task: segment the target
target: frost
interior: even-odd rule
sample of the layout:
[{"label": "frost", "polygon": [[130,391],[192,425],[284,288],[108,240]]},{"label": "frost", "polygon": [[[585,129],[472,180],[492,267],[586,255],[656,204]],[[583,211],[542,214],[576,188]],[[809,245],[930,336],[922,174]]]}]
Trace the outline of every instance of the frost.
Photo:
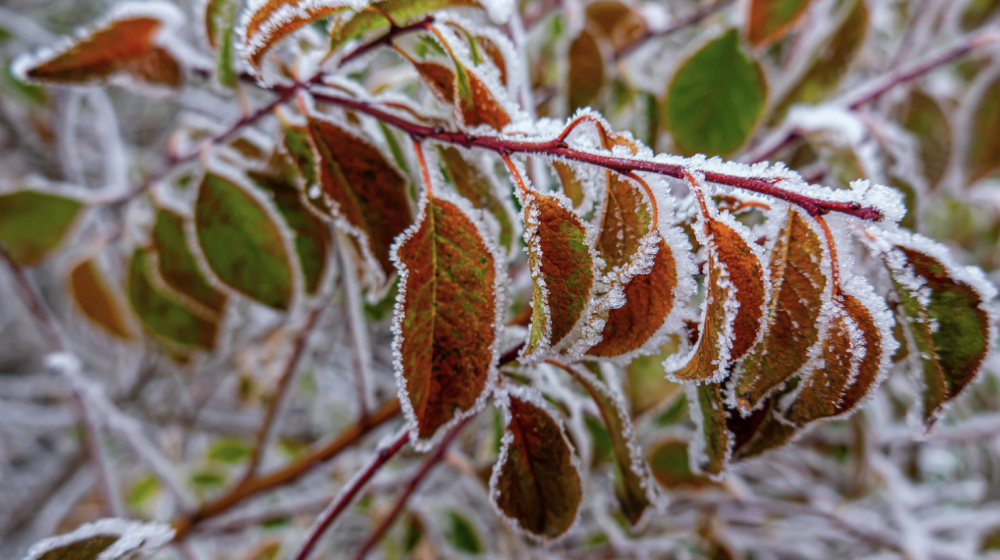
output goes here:
[{"label": "frost", "polygon": [[159,523],[148,523],[116,518],[109,518],[82,525],[71,533],[45,539],[32,546],[24,560],[37,560],[49,551],[97,537],[108,536],[119,536],[117,540],[97,556],[96,560],[130,560],[145,557],[172,541],[176,530],[170,525]]}]

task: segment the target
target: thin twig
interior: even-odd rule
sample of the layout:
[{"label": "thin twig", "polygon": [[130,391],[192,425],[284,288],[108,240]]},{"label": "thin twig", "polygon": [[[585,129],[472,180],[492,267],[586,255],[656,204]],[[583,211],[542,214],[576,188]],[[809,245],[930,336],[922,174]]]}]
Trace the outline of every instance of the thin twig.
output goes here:
[{"label": "thin twig", "polygon": [[39,332],[45,339],[50,351],[61,351],[64,346],[57,327],[39,298],[21,266],[13,258],[2,243],[0,243],[0,258],[4,261],[13,277],[17,291],[21,297],[21,301],[25,305],[32,316]]},{"label": "thin twig", "polygon": [[347,308],[349,326],[353,351],[353,361],[356,389],[359,396],[359,418],[363,419],[368,415],[374,404],[374,389],[371,379],[371,351],[369,337],[362,307],[363,303],[358,277],[358,272],[354,257],[354,248],[345,233],[335,227],[335,236],[343,270],[341,275],[344,292],[344,304]]},{"label": "thin twig", "polygon": [[409,441],[409,430],[404,427],[400,434],[388,445],[379,449],[369,465],[348,482],[342,491],[318,517],[308,532],[301,546],[292,557],[293,560],[305,560],[325,532],[339,516],[351,503],[365,485],[377,472],[388,461]]},{"label": "thin twig", "polygon": [[290,383],[293,378],[309,337],[323,308],[318,306],[308,314],[305,324],[296,336],[291,353],[271,395],[268,400],[260,427],[256,434],[255,443],[243,478],[240,484],[244,484],[255,475],[273,430],[275,421]]},{"label": "thin twig", "polygon": [[362,560],[381,539],[401,512],[410,497],[416,490],[435,465],[440,462],[451,443],[472,417],[471,416],[463,419],[454,426],[446,435],[442,441],[432,454],[428,456],[416,474],[409,482],[396,501],[389,513],[363,543],[354,556],[355,560]]}]

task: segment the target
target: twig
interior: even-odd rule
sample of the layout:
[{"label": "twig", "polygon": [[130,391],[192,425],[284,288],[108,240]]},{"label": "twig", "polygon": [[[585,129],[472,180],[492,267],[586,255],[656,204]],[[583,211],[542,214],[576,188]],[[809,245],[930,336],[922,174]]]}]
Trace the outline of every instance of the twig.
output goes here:
[{"label": "twig", "polygon": [[341,58],[340,65],[342,66],[355,59],[378,47],[391,45],[394,38],[401,35],[416,31],[427,30],[435,20],[433,15],[429,15],[422,20],[415,23],[403,26],[397,26],[393,23],[387,32],[378,38],[366,44],[359,47],[350,53]]},{"label": "twig", "polygon": [[64,348],[58,328],[36,294],[29,280],[21,267],[13,258],[2,243],[0,243],[0,257],[6,264],[15,282],[16,288],[20,295],[22,302],[31,314],[39,332],[45,339],[50,351],[58,351]]},{"label": "twig", "polygon": [[[575,149],[558,140],[526,140],[497,136],[478,136],[461,132],[442,131],[439,127],[432,127],[414,123],[376,107],[365,101],[341,96],[326,92],[312,92],[315,98],[369,115],[401,129],[416,139],[431,138],[442,142],[486,149],[502,154],[507,153],[541,154],[591,164],[625,174],[637,171],[682,178],[686,170],[685,166],[656,161],[613,156]],[[856,202],[842,202],[817,199],[776,186],[772,180],[737,176],[713,171],[705,171],[704,175],[707,182],[735,187],[782,200],[798,205],[815,217],[831,212],[839,212],[867,220],[881,220],[881,211],[871,206],[866,207]]]},{"label": "twig", "polygon": [[353,364],[355,372],[356,389],[359,395],[359,416],[362,420],[368,415],[374,404],[374,393],[371,378],[371,350],[362,307],[362,297],[357,275],[358,271],[352,254],[354,250],[346,235],[337,228],[335,234],[338,249],[343,269],[342,274],[345,299],[344,303],[347,308],[353,353]]},{"label": "twig", "polygon": [[675,21],[666,27],[659,29],[647,29],[644,33],[628,44],[617,50],[614,54],[614,60],[619,60],[627,56],[636,50],[640,46],[649,40],[656,37],[667,35],[679,30],[699,23],[708,17],[712,15],[734,3],[734,0],[719,0],[714,3],[699,9],[688,15]]},{"label": "twig", "polygon": [[293,378],[309,337],[323,308],[318,306],[309,313],[305,324],[299,332],[294,342],[292,352],[287,361],[284,369],[278,380],[271,396],[269,397],[262,421],[256,435],[255,442],[244,476],[240,484],[244,484],[255,475],[258,468],[274,425],[277,414],[280,409],[289,385]]},{"label": "twig", "polygon": [[389,513],[369,536],[354,555],[355,560],[362,560],[381,539],[404,508],[407,501],[435,465],[440,462],[451,443],[472,417],[465,418],[459,422],[446,435],[435,451],[425,460],[416,474],[409,482],[398,498]]},{"label": "twig", "polygon": [[385,463],[389,461],[409,440],[409,430],[404,428],[398,436],[389,445],[378,450],[375,456],[366,468],[361,471],[347,483],[342,491],[318,517],[308,532],[301,546],[292,557],[293,560],[305,560],[324,533],[350,504],[365,485]]}]

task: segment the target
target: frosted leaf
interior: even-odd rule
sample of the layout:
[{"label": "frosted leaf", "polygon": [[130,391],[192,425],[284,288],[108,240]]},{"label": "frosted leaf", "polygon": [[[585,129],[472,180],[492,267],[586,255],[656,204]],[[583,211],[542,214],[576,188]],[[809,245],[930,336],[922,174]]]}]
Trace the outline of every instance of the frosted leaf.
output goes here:
[{"label": "frosted leaf", "polygon": [[82,525],[73,532],[43,540],[32,546],[24,560],[51,560],[57,558],[63,560],[135,560],[148,556],[172,541],[175,531],[171,525],[160,523],[144,523],[125,519],[109,518]]}]

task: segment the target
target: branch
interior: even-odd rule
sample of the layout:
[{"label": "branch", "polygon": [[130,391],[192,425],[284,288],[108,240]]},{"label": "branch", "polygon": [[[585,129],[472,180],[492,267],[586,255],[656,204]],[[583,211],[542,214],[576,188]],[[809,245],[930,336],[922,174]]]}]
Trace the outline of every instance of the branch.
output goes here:
[{"label": "branch", "polygon": [[61,339],[58,328],[39,298],[21,266],[14,260],[4,245],[0,242],[0,259],[5,262],[14,280],[16,290],[20,294],[22,303],[26,306],[32,317],[39,332],[43,337],[50,351],[60,351],[64,349],[64,345]]},{"label": "branch", "polygon": [[349,506],[360,491],[382,466],[390,460],[409,440],[409,431],[404,427],[401,433],[388,446],[378,449],[376,455],[366,468],[360,472],[347,483],[342,491],[318,517],[313,525],[309,530],[304,541],[296,553],[292,556],[292,560],[305,560],[321,537],[343,511]]},{"label": "branch", "polygon": [[433,15],[428,15],[422,20],[415,23],[403,26],[396,26],[393,22],[389,30],[384,34],[378,38],[366,44],[360,46],[350,53],[340,59],[340,65],[342,66],[376,48],[383,46],[390,46],[394,38],[398,36],[416,31],[420,31],[427,30],[435,20]]},{"label": "branch", "polygon": [[627,56],[633,52],[644,43],[653,38],[667,35],[679,30],[699,23],[708,17],[712,15],[734,3],[734,0],[717,0],[715,3],[701,8],[682,18],[676,20],[666,27],[659,29],[648,29],[640,36],[614,53],[614,60],[617,61]]},{"label": "branch", "polygon": [[[681,179],[687,171],[683,165],[615,156],[574,149],[558,139],[548,140],[526,140],[494,136],[480,136],[459,132],[449,132],[412,122],[374,106],[366,101],[345,97],[324,91],[312,93],[315,98],[360,112],[402,129],[411,136],[420,139],[428,138],[451,144],[488,149],[497,153],[520,153],[550,156],[594,165],[625,174],[637,171],[657,174]],[[734,187],[779,199],[799,206],[814,216],[819,216],[832,212],[839,212],[867,220],[880,220],[882,216],[878,209],[870,206],[865,207],[856,202],[841,202],[818,199],[778,187],[772,179],[748,178],[712,171],[704,171],[705,180],[712,183]]]},{"label": "branch", "polygon": [[321,312],[323,308],[317,307],[310,312],[304,325],[295,339],[292,352],[279,379],[273,392],[268,401],[263,418],[255,439],[255,444],[244,475],[240,485],[244,484],[255,475],[271,433],[273,431],[274,423],[288,387],[297,369],[298,364],[307,342]]},{"label": "branch", "polygon": [[[369,536],[355,554],[353,558],[357,560],[362,560],[368,553],[381,539],[404,508],[406,503],[432,469],[444,456],[447,449],[461,430],[473,417],[471,416],[463,419],[448,433],[432,454],[428,456],[416,474],[409,482],[398,498],[389,513]],[[301,557],[295,560],[303,560]]]}]

